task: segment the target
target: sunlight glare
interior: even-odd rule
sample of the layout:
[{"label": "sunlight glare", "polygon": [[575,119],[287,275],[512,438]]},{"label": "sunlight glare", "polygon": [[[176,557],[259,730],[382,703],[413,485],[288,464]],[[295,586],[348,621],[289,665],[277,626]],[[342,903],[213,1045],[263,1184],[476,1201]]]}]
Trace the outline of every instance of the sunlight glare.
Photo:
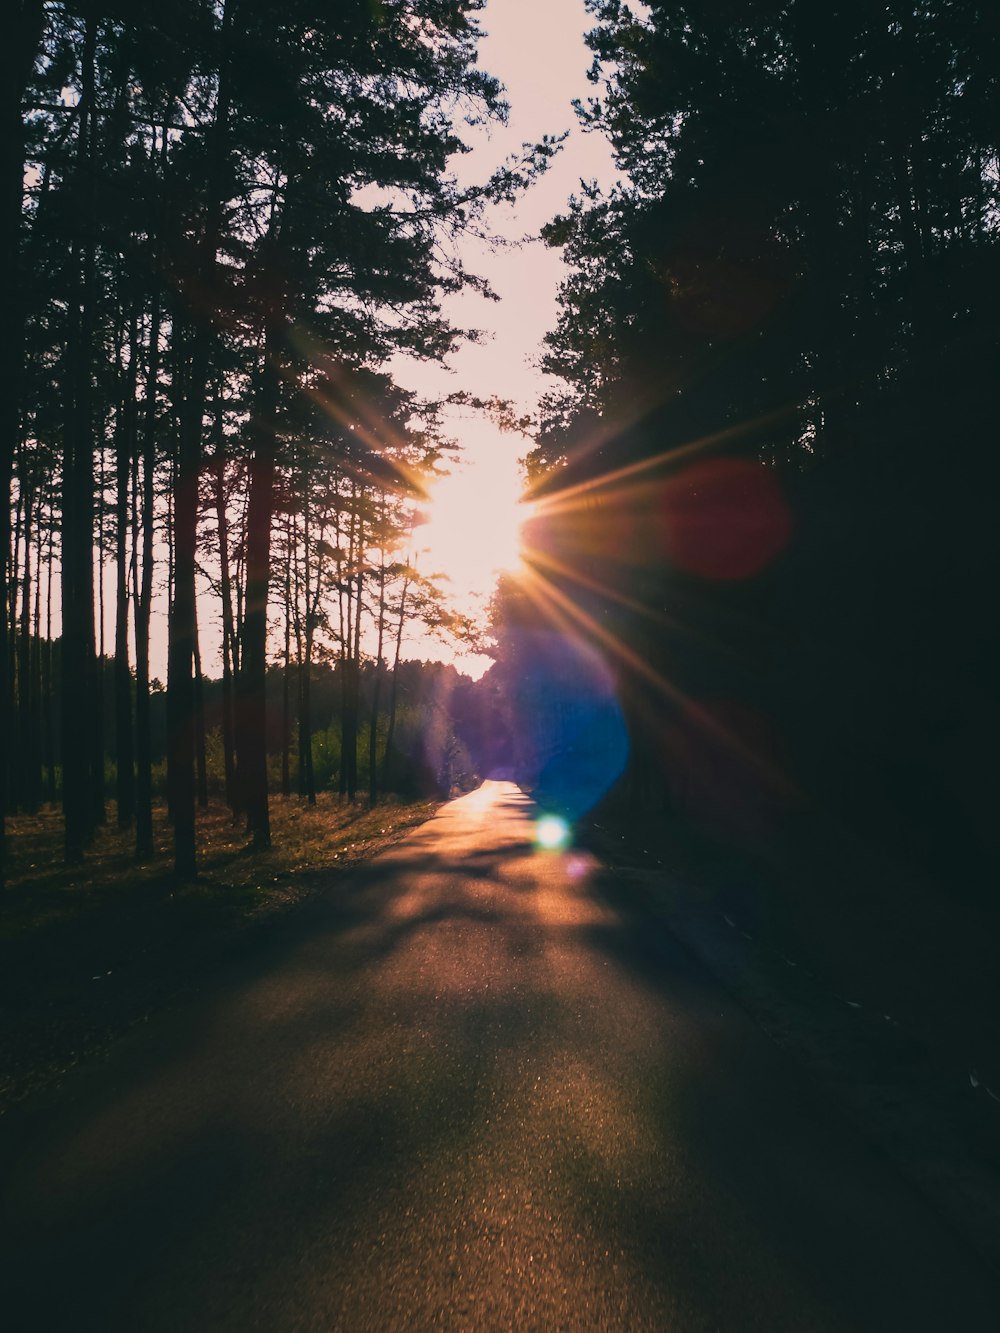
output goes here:
[{"label": "sunlight glare", "polygon": [[432,492],[429,521],[424,529],[426,572],[445,574],[450,581],[452,593],[488,595],[499,573],[517,571],[521,562],[521,528],[529,513],[522,499],[522,484],[518,463],[508,440],[502,441],[506,448],[479,452],[435,483]]},{"label": "sunlight glare", "polygon": [[570,838],[570,830],[565,820],[556,815],[543,815],[537,820],[535,828],[535,843],[544,850],[560,850],[568,845]]}]

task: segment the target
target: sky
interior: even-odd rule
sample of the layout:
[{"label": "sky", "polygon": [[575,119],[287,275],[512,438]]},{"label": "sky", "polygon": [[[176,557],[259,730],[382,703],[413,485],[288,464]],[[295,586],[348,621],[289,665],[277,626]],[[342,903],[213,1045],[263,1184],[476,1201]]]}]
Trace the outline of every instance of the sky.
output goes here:
[{"label": "sky", "polygon": [[[444,309],[457,327],[482,329],[482,341],[465,343],[442,365],[396,359],[391,370],[405,386],[434,399],[461,390],[483,399],[497,396],[511,401],[520,414],[533,410],[546,382],[536,365],[545,333],[555,326],[557,288],[566,271],[558,251],[548,249],[537,236],[543,225],[562,211],[582,180],[610,183],[615,175],[606,141],[580,130],[571,103],[593,91],[586,75],[592,59],[583,35],[592,24],[581,0],[489,0],[480,16],[479,65],[502,82],[510,110],[507,124],[465,131],[472,151],[451,164],[464,182],[481,181],[525,144],[569,130],[568,138],[545,174],[512,205],[495,206],[488,214],[490,229],[510,244],[494,250],[471,238],[462,243],[462,259],[466,266],[486,278],[501,300],[494,302],[469,292],[447,298]],[[520,459],[531,446],[522,435],[502,432],[476,412],[454,408],[448,423],[449,434],[462,446],[462,465],[442,484],[427,527],[419,528],[418,568],[427,573],[448,572],[448,590],[458,609],[473,615],[484,612],[496,579],[494,560],[509,564],[516,501],[521,489]],[[441,641],[413,626],[404,639],[405,658],[447,661],[476,678],[491,665],[488,656],[457,651],[454,641]],[[200,631],[206,672],[219,672],[220,633],[214,604],[205,587]],[[166,680],[166,613],[158,598],[151,627],[151,670]],[[106,574],[104,602],[105,645],[114,642],[114,596]]]},{"label": "sky", "polygon": [[[464,243],[465,264],[487,278],[501,300],[492,302],[472,292],[448,299],[445,309],[457,325],[484,330],[482,342],[464,344],[443,367],[400,362],[393,369],[405,386],[433,396],[461,390],[482,398],[497,396],[511,400],[520,413],[532,411],[546,384],[537,364],[544,335],[555,325],[557,288],[565,273],[560,255],[537,239],[540,228],[563,210],[584,179],[609,184],[615,178],[610,152],[602,137],[581,131],[571,102],[594,91],[586,76],[592,58],[583,36],[592,23],[581,0],[489,0],[481,16],[480,66],[503,83],[510,108],[508,123],[467,137],[474,150],[457,163],[463,180],[481,179],[525,143],[570,131],[547,173],[515,203],[490,210],[491,228],[511,244],[493,251],[475,240]],[[430,546],[421,557],[426,569],[448,569],[451,591],[465,611],[484,607],[495,581],[492,547],[505,565],[514,500],[521,486],[519,459],[531,446],[522,435],[502,432],[476,413],[456,410],[449,421],[453,435],[463,447],[462,473],[444,486],[425,537]],[[405,656],[450,661],[476,677],[489,666],[489,658],[455,651],[453,646],[412,631],[404,649]]]}]

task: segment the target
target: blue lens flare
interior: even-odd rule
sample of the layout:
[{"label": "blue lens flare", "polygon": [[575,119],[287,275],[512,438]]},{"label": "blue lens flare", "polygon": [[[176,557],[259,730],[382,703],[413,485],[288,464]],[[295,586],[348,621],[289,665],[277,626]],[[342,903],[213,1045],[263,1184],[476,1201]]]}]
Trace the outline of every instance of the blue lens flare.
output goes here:
[{"label": "blue lens flare", "polygon": [[535,823],[535,841],[537,846],[544,850],[561,850],[569,844],[571,837],[571,830],[566,821],[557,815],[541,815]]}]

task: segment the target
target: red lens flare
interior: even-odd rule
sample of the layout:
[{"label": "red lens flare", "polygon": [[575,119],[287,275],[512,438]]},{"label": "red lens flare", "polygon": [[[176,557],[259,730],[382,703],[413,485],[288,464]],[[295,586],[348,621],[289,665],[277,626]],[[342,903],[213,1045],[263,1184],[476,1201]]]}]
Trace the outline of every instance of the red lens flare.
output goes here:
[{"label": "red lens flare", "polygon": [[670,560],[685,572],[716,581],[730,581],[748,578],[763,570],[787,545],[792,529],[790,510],[772,473],[761,464],[745,459],[710,459],[692,465],[668,480],[663,487],[660,534],[663,550]]}]

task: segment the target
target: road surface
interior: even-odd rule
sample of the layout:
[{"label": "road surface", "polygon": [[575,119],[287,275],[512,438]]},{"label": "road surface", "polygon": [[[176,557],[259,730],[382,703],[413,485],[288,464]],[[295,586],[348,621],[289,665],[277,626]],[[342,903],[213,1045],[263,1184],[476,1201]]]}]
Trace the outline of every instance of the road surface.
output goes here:
[{"label": "road surface", "polygon": [[229,964],[209,986],[124,1039],[106,1061],[75,1073],[54,1100],[10,1115],[0,1125],[5,1211],[3,1328],[10,1330],[240,1331],[545,1330],[901,1331],[997,1328],[1000,1316],[991,1282],[924,1201],[846,1126],[706,974],[669,940],[615,910],[602,869],[582,854],[533,850],[533,807],[511,784],[493,783],[458,801],[276,932],[254,955]]}]

